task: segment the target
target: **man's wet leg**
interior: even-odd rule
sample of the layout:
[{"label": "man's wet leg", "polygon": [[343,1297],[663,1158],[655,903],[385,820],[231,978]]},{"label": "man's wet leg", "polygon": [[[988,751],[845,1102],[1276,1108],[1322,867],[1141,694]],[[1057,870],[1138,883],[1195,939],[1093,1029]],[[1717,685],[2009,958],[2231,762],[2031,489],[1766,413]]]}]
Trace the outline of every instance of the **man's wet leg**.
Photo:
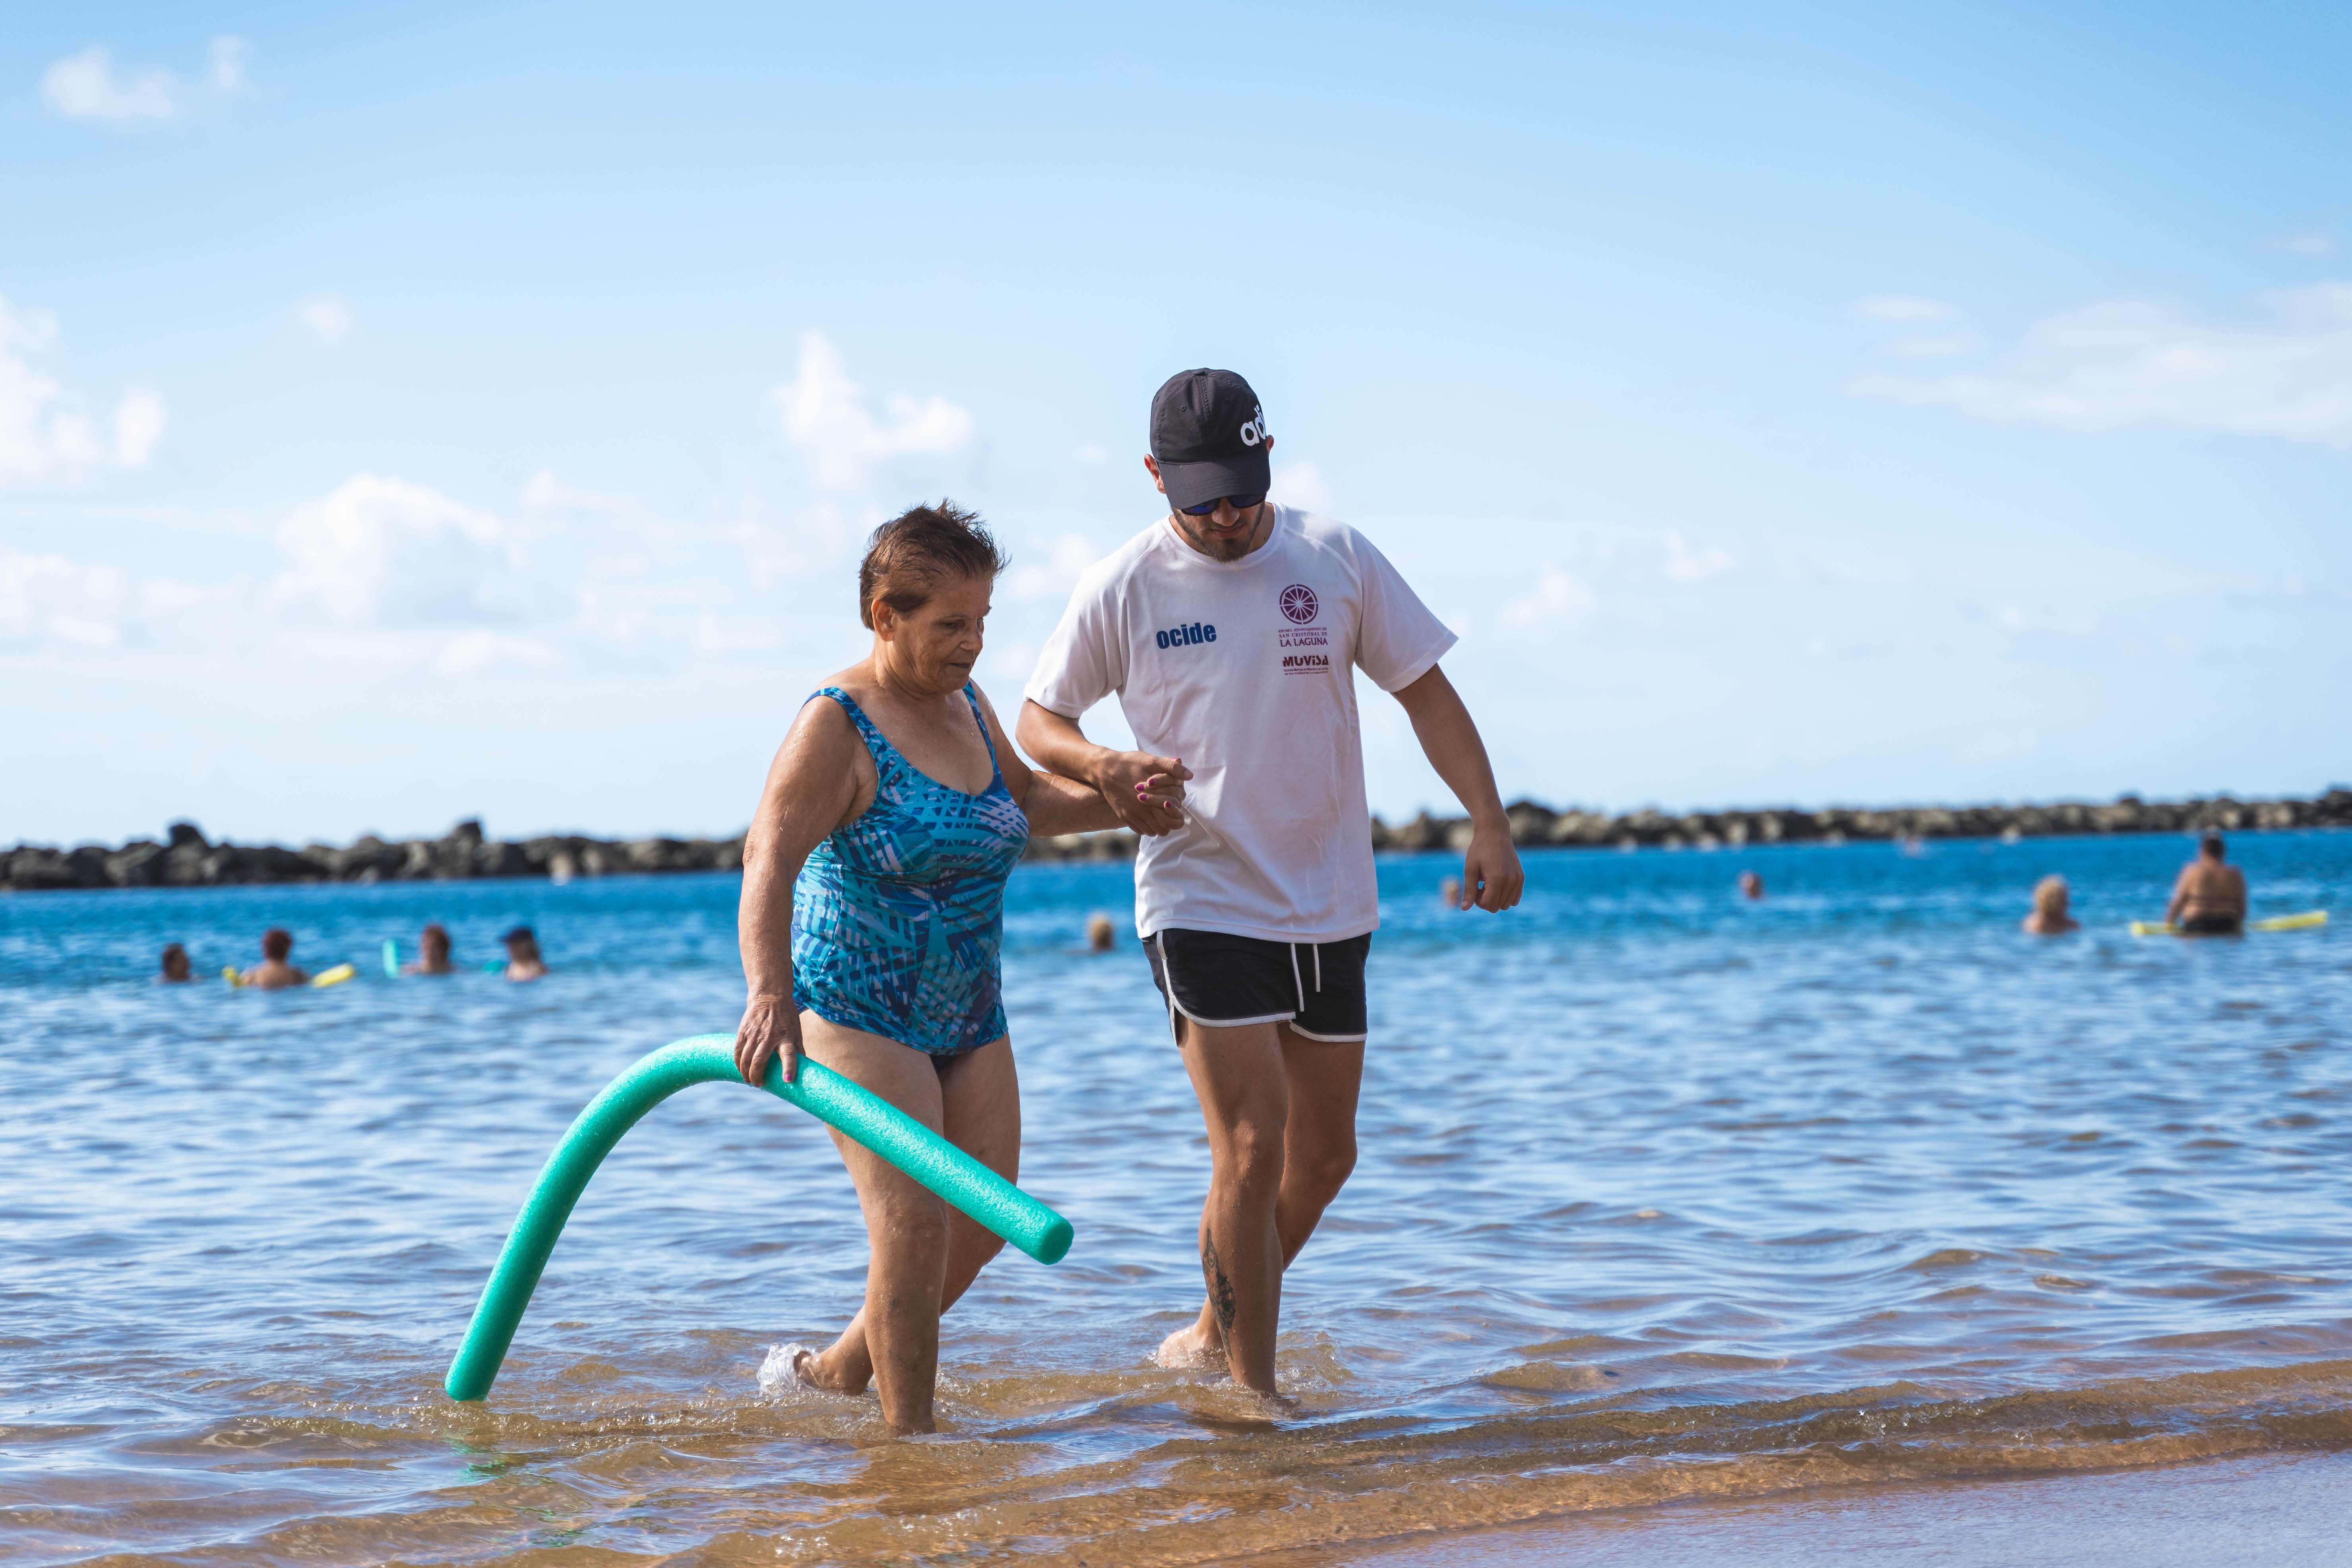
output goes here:
[{"label": "man's wet leg", "polygon": [[[1279,1310],[1283,1246],[1276,1218],[1284,1168],[1284,1134],[1288,1113],[1287,1081],[1275,1025],[1268,1023],[1218,1028],[1182,1022],[1183,1057],[1203,1114],[1213,1156],[1212,1182],[1200,1232],[1201,1258],[1208,1308],[1204,1321],[1171,1336],[1160,1353],[1163,1364],[1200,1360],[1213,1346],[1222,1348],[1234,1380],[1263,1392],[1274,1392],[1274,1350]],[[1204,1328],[1214,1339],[1201,1342]]]}]

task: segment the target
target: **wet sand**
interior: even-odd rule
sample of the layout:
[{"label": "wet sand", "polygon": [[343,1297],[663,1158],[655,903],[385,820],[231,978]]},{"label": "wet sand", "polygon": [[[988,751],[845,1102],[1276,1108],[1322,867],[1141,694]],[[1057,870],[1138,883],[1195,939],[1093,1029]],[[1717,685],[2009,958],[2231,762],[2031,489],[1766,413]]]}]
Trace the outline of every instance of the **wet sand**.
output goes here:
[{"label": "wet sand", "polygon": [[1574,1563],[1580,1568],[1705,1568],[1853,1563],[1931,1564],[1945,1568],[2061,1563],[2078,1568],[2320,1568],[2352,1563],[2352,1454],[2299,1453],[2235,1458],[2198,1465],[2034,1479],[1875,1489],[1832,1489],[1790,1497],[1591,1514],[1427,1540],[1255,1556],[1243,1561],[1260,1568],[1496,1568],[1515,1563]]}]

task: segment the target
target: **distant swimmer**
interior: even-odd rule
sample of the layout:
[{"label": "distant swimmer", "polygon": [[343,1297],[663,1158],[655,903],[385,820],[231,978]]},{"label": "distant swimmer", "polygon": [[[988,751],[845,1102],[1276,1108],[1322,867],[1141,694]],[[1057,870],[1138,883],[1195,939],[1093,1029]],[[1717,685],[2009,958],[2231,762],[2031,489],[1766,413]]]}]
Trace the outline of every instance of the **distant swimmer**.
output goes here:
[{"label": "distant swimmer", "polygon": [[1087,924],[1087,943],[1089,952],[1097,953],[1108,952],[1113,950],[1116,941],[1115,924],[1108,914],[1097,912],[1090,916]]},{"label": "distant swimmer", "polygon": [[446,928],[437,923],[429,923],[422,929],[419,939],[420,955],[416,962],[406,966],[404,973],[415,974],[443,975],[456,973],[452,958],[452,941]]},{"label": "distant swimmer", "polygon": [[2033,889],[2033,908],[2022,922],[2021,928],[2026,933],[2041,935],[2063,934],[2080,930],[2080,922],[2070,916],[2070,887],[2063,877],[2053,874],[2043,878]]},{"label": "distant swimmer", "polygon": [[261,944],[265,962],[244,972],[239,982],[243,985],[271,989],[307,985],[312,978],[307,972],[290,963],[290,954],[295,942],[291,933],[283,928],[271,928],[263,934]]},{"label": "distant swimmer", "polygon": [[1441,880],[1439,894],[1440,902],[1447,908],[1458,910],[1461,904],[1461,882],[1459,878],[1449,875]]},{"label": "distant swimmer", "polygon": [[1737,883],[1743,897],[1752,900],[1760,900],[1765,896],[1763,881],[1759,873],[1751,869],[1741,871]]},{"label": "distant swimmer", "polygon": [[178,942],[173,942],[166,945],[162,951],[160,982],[175,984],[191,982],[193,978],[191,960],[184,945]]},{"label": "distant swimmer", "polygon": [[2201,840],[2199,856],[2181,870],[2166,912],[2166,921],[2186,935],[2239,934],[2243,931],[2248,892],[2242,871],[2224,862],[2225,844],[2219,835],[2208,834]]},{"label": "distant swimmer", "polygon": [[504,933],[502,939],[509,957],[503,972],[509,982],[523,983],[544,977],[550,972],[541,954],[534,931],[529,926],[518,926]]}]

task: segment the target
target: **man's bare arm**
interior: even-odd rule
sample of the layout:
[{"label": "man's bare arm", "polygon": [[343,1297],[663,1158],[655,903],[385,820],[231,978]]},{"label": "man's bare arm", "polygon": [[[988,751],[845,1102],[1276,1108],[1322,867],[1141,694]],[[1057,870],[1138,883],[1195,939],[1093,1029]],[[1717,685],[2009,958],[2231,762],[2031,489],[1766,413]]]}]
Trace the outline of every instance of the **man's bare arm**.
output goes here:
[{"label": "man's bare arm", "polygon": [[1407,712],[1427,759],[1471,816],[1473,840],[1465,853],[1461,908],[1477,907],[1497,912],[1519,902],[1525,879],[1483,742],[1461,699],[1439,667],[1434,667],[1394,694]]},{"label": "man's bare arm", "polygon": [[[1024,811],[1033,836],[1046,837],[1115,829],[1122,821],[1097,788],[1072,777],[1029,766],[1002,728],[992,705],[982,691],[980,700],[1006,787]],[[1164,774],[1147,784],[1143,795],[1146,804],[1177,805],[1183,795],[1181,782]]]},{"label": "man's bare arm", "polygon": [[1146,836],[1160,836],[1183,825],[1181,807],[1149,797],[1192,777],[1179,759],[1161,758],[1142,752],[1118,752],[1087,740],[1076,721],[1044,708],[1033,700],[1024,700],[1014,734],[1019,745],[1046,773],[1079,782],[1095,790],[1121,823]]}]

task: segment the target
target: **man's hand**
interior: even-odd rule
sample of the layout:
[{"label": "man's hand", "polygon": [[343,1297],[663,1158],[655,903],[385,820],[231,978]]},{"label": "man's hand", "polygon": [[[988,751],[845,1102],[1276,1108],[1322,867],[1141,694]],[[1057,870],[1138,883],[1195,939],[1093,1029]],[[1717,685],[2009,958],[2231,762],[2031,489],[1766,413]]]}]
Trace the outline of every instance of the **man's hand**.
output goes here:
[{"label": "man's hand", "polygon": [[1163,758],[1141,752],[1104,752],[1096,758],[1087,778],[1123,824],[1143,836],[1157,837],[1181,827],[1186,820],[1181,805],[1183,783],[1193,776],[1179,759]]},{"label": "man's hand", "polygon": [[1496,913],[1514,907],[1521,899],[1525,876],[1507,821],[1497,825],[1474,826],[1472,841],[1465,853],[1459,907],[1465,911],[1474,906]]},{"label": "man's hand", "polygon": [[771,1062],[781,1058],[782,1082],[794,1082],[803,1052],[797,1010],[790,996],[757,995],[751,997],[737,1034],[733,1058],[744,1081],[754,1088],[762,1087]]}]

